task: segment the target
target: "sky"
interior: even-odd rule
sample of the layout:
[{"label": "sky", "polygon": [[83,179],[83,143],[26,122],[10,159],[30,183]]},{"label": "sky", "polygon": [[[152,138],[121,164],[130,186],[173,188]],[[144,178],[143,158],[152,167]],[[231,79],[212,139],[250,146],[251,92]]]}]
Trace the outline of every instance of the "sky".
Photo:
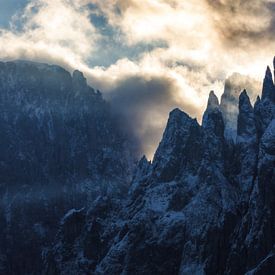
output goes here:
[{"label": "sky", "polygon": [[214,90],[219,97],[222,93],[225,79],[233,73],[237,72],[259,80],[263,78],[266,65],[270,64],[275,53],[275,0],[128,0],[0,0],[0,60],[24,59],[60,65],[71,71],[77,69],[83,71],[90,85],[95,88],[101,90],[107,100],[111,101],[113,108],[125,117],[125,126],[131,129],[138,139],[143,152],[150,158],[160,140],[170,110],[177,106],[200,121],[210,90]]}]

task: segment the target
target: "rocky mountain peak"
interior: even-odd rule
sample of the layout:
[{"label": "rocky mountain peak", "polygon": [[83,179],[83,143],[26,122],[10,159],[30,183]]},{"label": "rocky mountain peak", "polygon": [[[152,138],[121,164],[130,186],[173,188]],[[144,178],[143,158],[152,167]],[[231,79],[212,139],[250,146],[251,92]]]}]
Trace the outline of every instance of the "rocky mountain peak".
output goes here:
[{"label": "rocky mountain peak", "polygon": [[153,168],[158,177],[162,180],[172,180],[177,174],[182,164],[184,158],[188,159],[188,156],[191,152],[193,145],[200,136],[200,127],[196,119],[193,119],[188,115],[184,112],[178,109],[174,109],[174,110],[170,112],[169,117],[166,128],[164,132],[163,137],[158,147],[153,160]]},{"label": "rocky mountain peak", "polygon": [[240,95],[239,100],[239,111],[242,110],[242,111],[253,112],[253,108],[251,104],[250,99],[245,89]]},{"label": "rocky mountain peak", "polygon": [[217,97],[214,92],[215,91],[211,91],[209,95],[207,107],[204,113],[202,123],[203,128],[211,128],[211,132],[216,126],[219,128],[221,127],[221,131],[225,130],[224,129],[224,124],[221,111],[219,107],[219,102]]},{"label": "rocky mountain peak", "polygon": [[274,88],[275,90],[274,86],[273,79],[270,67],[268,65],[267,67],[263,83],[262,94],[262,99],[264,100],[266,99],[273,100],[274,94],[275,93]]},{"label": "rocky mountain peak", "polygon": [[272,77],[272,73],[270,67],[271,66],[267,66],[265,74],[265,78],[270,79],[274,79]]},{"label": "rocky mountain peak", "polygon": [[173,124],[174,122],[181,123],[181,122],[187,120],[185,119],[189,120],[190,118],[190,116],[186,113],[182,111],[178,108],[176,108],[172,110],[169,114],[168,124],[172,123]]},{"label": "rocky mountain peak", "polygon": [[173,140],[176,134],[184,133],[189,129],[190,125],[194,123],[197,124],[197,123],[196,119],[192,119],[189,115],[177,108],[176,108],[170,112],[169,115],[168,121],[164,132],[162,141],[167,142],[169,142]]},{"label": "rocky mountain peak", "polygon": [[259,136],[261,136],[264,132],[275,115],[275,87],[272,76],[271,70],[270,69],[268,65],[265,75],[262,88],[262,93],[261,100],[257,100],[254,107],[255,117]]},{"label": "rocky mountain peak", "polygon": [[245,89],[240,95],[239,100],[239,111],[237,127],[237,132],[238,136],[251,136],[256,134],[256,130],[254,114],[254,110],[251,104],[249,96],[248,97],[247,93]]},{"label": "rocky mountain peak", "polygon": [[209,96],[207,106],[207,110],[213,110],[217,108],[219,108],[219,101],[213,90],[209,93]]}]

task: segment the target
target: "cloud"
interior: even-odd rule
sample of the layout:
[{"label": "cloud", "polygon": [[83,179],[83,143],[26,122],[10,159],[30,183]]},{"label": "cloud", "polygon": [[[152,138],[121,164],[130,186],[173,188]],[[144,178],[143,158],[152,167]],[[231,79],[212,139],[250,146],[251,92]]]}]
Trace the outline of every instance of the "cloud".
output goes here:
[{"label": "cloud", "polygon": [[89,19],[89,14],[80,1],[56,0],[57,1],[45,0],[38,0],[34,1],[30,1],[22,11],[14,15],[9,29],[0,29],[0,50],[2,59],[12,59],[23,58],[41,61],[56,62],[63,65],[75,67],[84,65],[85,61],[95,50],[96,46],[96,42],[99,38],[99,35]]},{"label": "cloud", "polygon": [[[24,9],[18,12],[10,23],[10,28],[0,29],[0,59],[28,59],[59,64],[70,70],[78,68],[83,71],[91,85],[102,90],[105,96],[124,117],[131,132],[142,144],[142,149],[151,155],[159,141],[169,112],[173,107],[179,107],[200,120],[207,101],[209,91],[214,90],[220,96],[223,91],[224,79],[235,71],[258,80],[262,78],[266,67],[274,53],[275,43],[273,37],[275,22],[275,0],[196,0],[189,1],[175,0],[60,0],[30,0]],[[258,85],[254,85],[254,93],[260,93]]]},{"label": "cloud", "polygon": [[221,37],[229,46],[237,46],[237,47],[246,45],[248,47],[252,46],[248,43],[265,44],[268,42],[273,42],[273,37],[272,33],[274,32],[275,24],[275,17],[274,13],[275,5],[275,0],[261,0],[263,1],[255,0],[206,0],[213,13],[215,28],[218,30]]}]

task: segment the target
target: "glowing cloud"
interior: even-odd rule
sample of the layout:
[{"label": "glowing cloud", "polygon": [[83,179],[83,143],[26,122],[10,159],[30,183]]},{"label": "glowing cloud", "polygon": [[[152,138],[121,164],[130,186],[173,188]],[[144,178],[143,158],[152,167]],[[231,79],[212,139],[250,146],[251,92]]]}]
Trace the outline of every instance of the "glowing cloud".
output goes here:
[{"label": "glowing cloud", "polygon": [[[77,68],[85,73],[91,85],[103,90],[107,99],[111,100],[125,116],[131,117],[137,126],[133,131],[142,142],[144,151],[151,153],[159,139],[169,111],[172,107],[180,107],[199,119],[206,104],[208,93],[213,88],[219,96],[222,92],[224,79],[235,71],[261,80],[266,66],[274,53],[275,43],[273,36],[275,28],[275,0],[194,0],[190,1],[172,0],[46,0],[31,0],[22,11],[18,12],[13,18],[8,29],[0,29],[0,58],[5,60],[10,59],[28,59],[59,64],[70,70]],[[112,50],[111,54],[115,55],[117,51],[123,48],[123,55],[107,66],[93,66],[93,57],[102,56],[107,48]],[[119,105],[123,98],[128,102],[123,106]],[[100,24],[94,24],[93,17],[99,19]],[[138,54],[132,55],[133,49],[139,49]]]}]

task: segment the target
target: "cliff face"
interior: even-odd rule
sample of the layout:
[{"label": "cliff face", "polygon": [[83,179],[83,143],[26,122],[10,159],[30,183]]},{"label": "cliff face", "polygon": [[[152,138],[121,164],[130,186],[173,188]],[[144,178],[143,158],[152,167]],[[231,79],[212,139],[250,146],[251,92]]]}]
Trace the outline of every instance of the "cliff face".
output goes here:
[{"label": "cliff face", "polygon": [[[111,118],[108,107],[101,97],[89,88],[80,72],[75,72],[72,77],[58,67],[41,67],[36,65],[34,71],[21,78],[22,72],[18,73],[16,84],[11,93],[3,92],[4,111],[1,121],[5,128],[3,139],[9,141],[2,147],[5,157],[2,168],[6,179],[1,179],[3,195],[0,217],[2,228],[0,235],[3,245],[0,249],[0,270],[7,274],[16,272],[20,274],[35,272],[48,274],[275,274],[275,104],[274,100],[275,90],[273,79],[268,67],[264,81],[262,94],[253,107],[246,90],[240,94],[234,123],[235,139],[228,138],[228,123],[225,112],[230,109],[225,98],[220,104],[214,92],[210,92],[207,108],[203,116],[202,125],[178,108],[171,112],[161,141],[151,163],[144,156],[136,166],[129,189],[126,185],[128,177],[127,152],[120,134]],[[58,82],[45,81],[46,91],[56,88],[63,95],[59,98],[56,93],[44,95],[44,90],[35,88],[31,75],[43,70],[40,76],[43,80],[53,69],[58,71]],[[18,165],[13,168],[15,176],[7,162],[21,155],[21,150],[24,157],[22,163],[33,164],[37,174],[28,174],[28,165],[16,175]],[[32,197],[37,181],[33,179],[39,179],[39,188],[45,190],[44,186],[62,186],[58,199],[50,193],[41,192],[35,201]],[[11,202],[8,184],[17,190],[16,208]],[[14,153],[10,153],[7,148],[11,138],[20,136],[13,145]],[[11,66],[15,72],[17,67],[34,65],[8,63],[1,66]],[[122,196],[123,191],[116,193],[117,189],[128,190],[128,196]],[[39,142],[47,141],[38,147],[35,142],[37,134]],[[18,196],[18,190],[27,190],[26,194]],[[50,167],[60,164],[58,172]],[[24,185],[20,184],[20,175],[24,176]],[[53,148],[47,153],[39,148]],[[27,79],[25,89],[19,89]],[[27,247],[26,254],[18,253]],[[15,112],[9,112],[10,108],[17,108]],[[22,101],[17,99],[23,93]],[[30,262],[35,258],[35,266]],[[13,92],[18,94],[11,99]],[[87,193],[92,195],[87,199]]]}]

